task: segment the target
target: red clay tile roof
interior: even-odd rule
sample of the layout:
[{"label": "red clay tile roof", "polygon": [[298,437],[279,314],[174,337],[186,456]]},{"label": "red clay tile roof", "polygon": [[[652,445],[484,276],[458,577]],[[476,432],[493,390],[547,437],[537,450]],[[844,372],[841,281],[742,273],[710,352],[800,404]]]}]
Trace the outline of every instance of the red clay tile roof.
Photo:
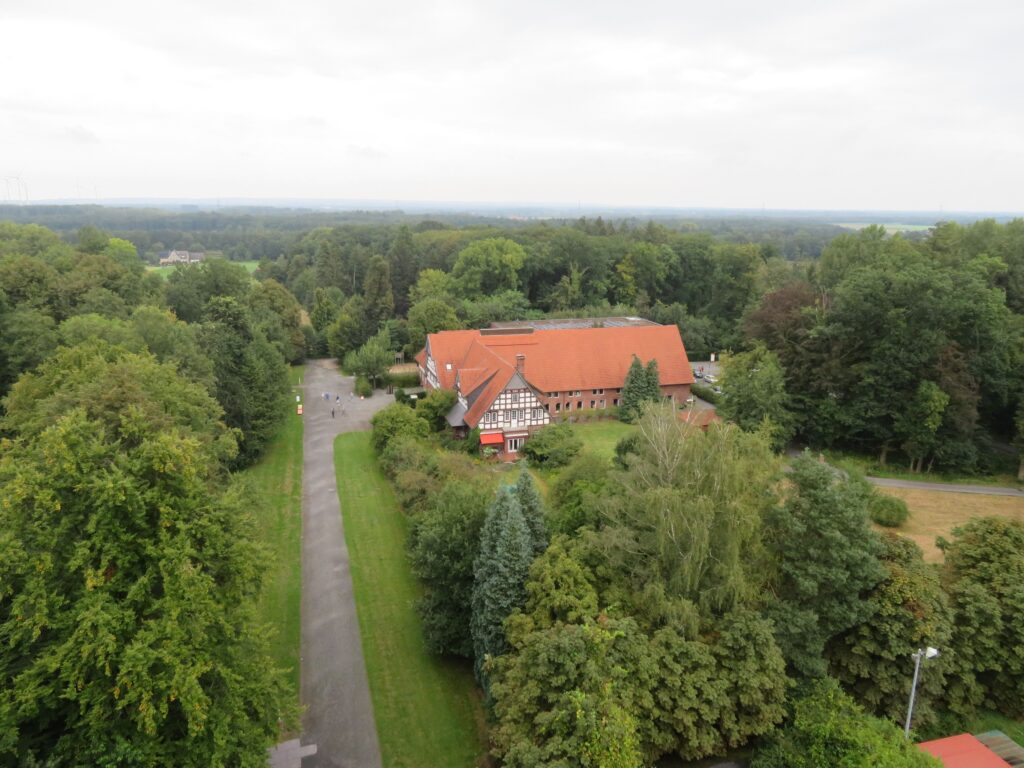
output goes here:
[{"label": "red clay tile roof", "polygon": [[441,388],[455,389],[457,375],[462,371],[461,392],[467,398],[486,381],[484,389],[471,403],[464,421],[474,427],[515,372],[517,354],[524,357],[524,379],[540,393],[617,388],[622,386],[634,354],[644,362],[654,359],[658,360],[660,383],[665,386],[693,384],[694,378],[677,326],[644,326],[537,330],[532,333],[482,333],[476,330],[439,332],[428,336],[427,350],[434,361]]},{"label": "red clay tile roof", "polygon": [[968,733],[955,736],[921,743],[917,745],[921,750],[937,757],[941,760],[945,768],[1009,768],[1009,764],[989,749],[976,738]]},{"label": "red clay tile roof", "polygon": [[706,429],[712,423],[721,423],[722,419],[717,414],[716,409],[711,409],[695,410],[691,408],[685,411],[680,411],[679,416],[680,420],[687,424],[691,424],[702,429]]}]

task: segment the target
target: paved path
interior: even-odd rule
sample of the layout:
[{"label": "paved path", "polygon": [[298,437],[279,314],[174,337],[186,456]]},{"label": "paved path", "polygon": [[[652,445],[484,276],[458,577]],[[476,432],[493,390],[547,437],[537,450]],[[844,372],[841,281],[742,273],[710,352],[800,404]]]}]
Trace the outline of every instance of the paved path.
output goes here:
[{"label": "paved path", "polygon": [[[381,393],[363,401],[351,395],[354,379],[340,375],[333,361],[309,360],[305,371],[302,568],[302,637],[301,702],[306,705],[301,740],[302,746],[316,745],[316,754],[302,758],[302,768],[380,768],[381,758],[363,656],[333,464],[333,440],[338,433],[368,429],[371,415],[394,399]],[[330,401],[324,401],[323,392],[330,393]],[[341,395],[341,404],[334,402],[337,395]]]},{"label": "paved path", "polygon": [[875,485],[885,487],[912,489],[953,493],[960,493],[1024,497],[1024,490],[1012,487],[928,482],[903,480],[873,477],[866,477],[868,481]]}]

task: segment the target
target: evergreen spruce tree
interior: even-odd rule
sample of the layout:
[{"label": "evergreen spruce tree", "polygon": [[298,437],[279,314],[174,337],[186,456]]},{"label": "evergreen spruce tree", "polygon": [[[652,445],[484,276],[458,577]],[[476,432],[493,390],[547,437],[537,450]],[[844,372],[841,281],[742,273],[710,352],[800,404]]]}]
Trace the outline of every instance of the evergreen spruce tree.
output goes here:
[{"label": "evergreen spruce tree", "polygon": [[521,462],[520,473],[514,488],[514,493],[521,507],[522,513],[530,533],[534,555],[539,555],[548,547],[549,535],[544,504],[532,477],[527,470],[525,462]]},{"label": "evergreen spruce tree", "polygon": [[652,358],[647,364],[645,370],[645,391],[646,399],[652,402],[658,402],[661,400],[660,379],[657,360]]},{"label": "evergreen spruce tree", "polygon": [[525,581],[534,555],[530,532],[519,503],[511,488],[502,487],[489,509],[481,533],[480,551],[474,564],[474,579],[471,626],[477,678],[486,691],[490,686],[483,666],[487,658],[502,655],[508,649],[503,625],[506,618],[525,603]]},{"label": "evergreen spruce tree", "polygon": [[634,355],[632,362],[626,376],[620,399],[620,418],[623,422],[631,423],[639,417],[642,403],[645,398],[645,394],[647,378],[646,372],[639,358]]}]

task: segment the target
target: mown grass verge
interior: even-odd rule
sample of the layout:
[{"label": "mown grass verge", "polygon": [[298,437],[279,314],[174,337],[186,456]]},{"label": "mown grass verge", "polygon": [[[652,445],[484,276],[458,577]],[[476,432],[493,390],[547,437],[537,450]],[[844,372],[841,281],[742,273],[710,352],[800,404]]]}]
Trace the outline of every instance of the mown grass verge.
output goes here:
[{"label": "mown grass verge", "polygon": [[384,768],[469,768],[485,761],[486,740],[482,709],[469,664],[440,659],[427,652],[415,603],[422,592],[408,564],[405,547],[408,523],[376,461],[368,432],[341,434],[334,445],[335,465],[362,643]]},{"label": "mown grass verge", "polygon": [[[275,631],[270,643],[273,657],[278,666],[289,670],[289,677],[297,698],[300,678],[301,594],[301,554],[303,431],[302,417],[296,415],[294,397],[290,397],[288,405],[288,413],[278,433],[270,443],[260,461],[243,474],[253,484],[260,502],[255,511],[257,526],[261,541],[272,551],[273,558],[259,608],[261,621],[273,627]],[[305,366],[294,366],[290,372],[293,389],[301,384]]]}]

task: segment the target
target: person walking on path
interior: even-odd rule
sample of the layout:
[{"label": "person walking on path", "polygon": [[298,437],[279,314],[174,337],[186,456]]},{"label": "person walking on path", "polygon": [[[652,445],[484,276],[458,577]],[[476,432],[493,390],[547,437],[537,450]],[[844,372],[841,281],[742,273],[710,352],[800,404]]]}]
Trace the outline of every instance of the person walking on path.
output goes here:
[{"label": "person walking on path", "polygon": [[331,412],[332,419],[335,418],[335,409],[333,408],[332,407]]}]

